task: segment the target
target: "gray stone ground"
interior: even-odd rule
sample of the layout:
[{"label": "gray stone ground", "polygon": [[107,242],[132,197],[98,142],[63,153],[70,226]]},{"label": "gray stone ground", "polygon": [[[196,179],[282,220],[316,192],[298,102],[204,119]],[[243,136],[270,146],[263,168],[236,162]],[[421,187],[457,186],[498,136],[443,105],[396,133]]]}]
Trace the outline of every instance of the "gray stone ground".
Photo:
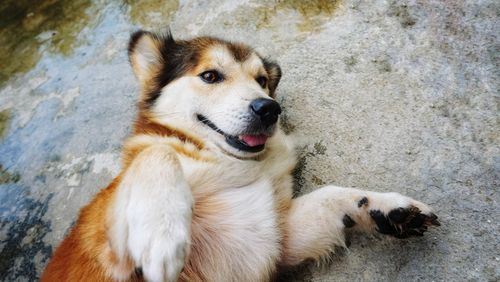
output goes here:
[{"label": "gray stone ground", "polygon": [[285,108],[283,124],[298,141],[301,159],[296,175],[298,194],[307,193],[326,183],[359,187],[379,191],[397,191],[419,199],[435,207],[443,225],[422,238],[401,240],[353,234],[349,250],[332,258],[327,266],[304,265],[280,277],[285,281],[500,281],[500,194],[499,57],[500,3],[495,0],[457,1],[448,0],[406,1],[258,1],[144,1],[139,4],[129,1],[41,1],[37,4],[9,0],[1,4],[0,35],[2,46],[0,88],[0,281],[32,281],[41,273],[54,247],[64,236],[82,206],[118,172],[120,145],[128,133],[135,114],[136,83],[127,62],[126,47],[129,34],[140,26],[157,29],[170,23],[175,36],[185,38],[205,34],[246,42],[279,61],[284,73],[277,97]]}]

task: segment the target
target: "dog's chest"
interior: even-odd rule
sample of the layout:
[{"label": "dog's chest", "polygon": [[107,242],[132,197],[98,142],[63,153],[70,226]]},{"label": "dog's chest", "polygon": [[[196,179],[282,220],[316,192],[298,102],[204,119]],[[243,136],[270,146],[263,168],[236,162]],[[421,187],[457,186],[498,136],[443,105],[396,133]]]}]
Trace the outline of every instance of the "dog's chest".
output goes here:
[{"label": "dog's chest", "polygon": [[[226,277],[236,277],[240,281],[255,280],[265,277],[268,271],[273,268],[279,256],[280,250],[280,232],[278,226],[278,215],[275,208],[272,186],[270,181],[263,180],[244,187],[226,189],[210,196],[199,197],[194,190],[195,203],[192,236],[192,252],[195,257],[204,260],[210,259],[220,268],[215,272],[209,270],[205,272],[215,275],[231,275]],[[253,277],[237,277],[243,274],[255,273]],[[201,263],[198,267],[204,268],[212,266]],[[216,281],[218,277],[211,277]]]}]

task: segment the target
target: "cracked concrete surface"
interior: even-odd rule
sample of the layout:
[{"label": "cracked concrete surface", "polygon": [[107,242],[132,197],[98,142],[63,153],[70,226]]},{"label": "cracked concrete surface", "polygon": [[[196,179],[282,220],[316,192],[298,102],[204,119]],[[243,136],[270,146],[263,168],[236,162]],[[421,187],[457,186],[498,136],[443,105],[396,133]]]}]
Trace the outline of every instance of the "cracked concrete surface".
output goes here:
[{"label": "cracked concrete surface", "polygon": [[301,162],[295,174],[299,196],[328,183],[380,191],[398,191],[433,205],[443,225],[421,238],[407,240],[352,234],[350,250],[333,256],[330,263],[320,267],[308,263],[279,277],[286,281],[500,281],[500,192],[499,60],[500,44],[498,39],[500,3],[494,0],[452,1],[364,1],[360,0],[316,1],[147,1],[41,1],[35,5],[22,6],[25,1],[8,1],[0,5],[0,41],[2,45],[0,62],[0,281],[28,281],[36,279],[43,269],[52,251],[76,218],[78,210],[119,171],[120,147],[134,117],[137,86],[127,61],[126,46],[129,34],[140,26],[157,30],[169,23],[176,37],[186,38],[198,35],[213,35],[250,44],[260,52],[278,60],[284,73],[277,95],[285,110],[282,123],[297,140]]}]

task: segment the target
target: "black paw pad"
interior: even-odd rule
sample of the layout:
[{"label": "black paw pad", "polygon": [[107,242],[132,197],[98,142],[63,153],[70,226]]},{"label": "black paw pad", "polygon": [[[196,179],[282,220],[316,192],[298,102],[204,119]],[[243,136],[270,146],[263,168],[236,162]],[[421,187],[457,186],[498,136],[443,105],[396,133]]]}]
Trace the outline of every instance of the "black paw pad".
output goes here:
[{"label": "black paw pad", "polygon": [[410,211],[407,209],[403,208],[399,208],[397,209],[391,210],[388,214],[389,219],[394,222],[397,223],[403,223],[410,214]]},{"label": "black paw pad", "polygon": [[375,222],[377,226],[377,231],[383,234],[393,235],[397,233],[396,226],[392,223],[391,222],[386,215],[379,210],[370,210],[370,215]]},{"label": "black paw pad", "polygon": [[393,235],[397,238],[407,238],[413,236],[423,236],[423,233],[431,226],[441,226],[436,215],[432,213],[428,215],[424,214],[417,207],[411,206],[408,208],[399,208],[392,210],[386,215],[379,210],[371,210],[370,215],[377,225],[377,231],[383,234]]},{"label": "black paw pad", "polygon": [[356,223],[350,216],[346,214],[347,215],[344,215],[343,219],[343,223],[346,228],[350,228],[354,226]]}]

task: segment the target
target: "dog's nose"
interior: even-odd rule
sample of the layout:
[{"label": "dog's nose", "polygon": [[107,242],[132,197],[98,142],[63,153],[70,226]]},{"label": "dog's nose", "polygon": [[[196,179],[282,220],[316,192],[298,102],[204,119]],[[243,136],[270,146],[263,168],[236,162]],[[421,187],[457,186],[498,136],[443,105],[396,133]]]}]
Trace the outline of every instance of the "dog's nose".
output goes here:
[{"label": "dog's nose", "polygon": [[281,108],[279,104],[275,101],[270,99],[262,98],[258,98],[260,99],[253,100],[250,104],[251,111],[259,117],[260,117],[262,123],[266,126],[272,125],[277,121],[278,117],[281,113]]}]

